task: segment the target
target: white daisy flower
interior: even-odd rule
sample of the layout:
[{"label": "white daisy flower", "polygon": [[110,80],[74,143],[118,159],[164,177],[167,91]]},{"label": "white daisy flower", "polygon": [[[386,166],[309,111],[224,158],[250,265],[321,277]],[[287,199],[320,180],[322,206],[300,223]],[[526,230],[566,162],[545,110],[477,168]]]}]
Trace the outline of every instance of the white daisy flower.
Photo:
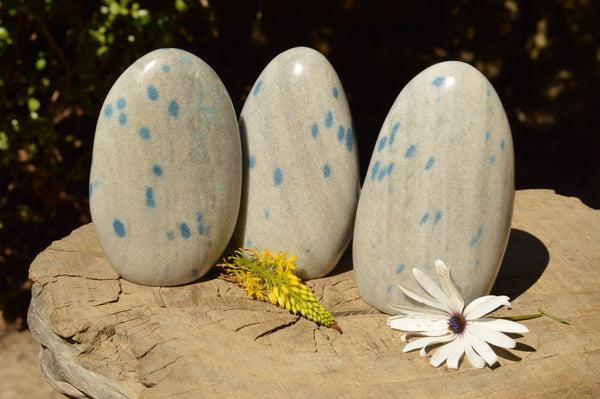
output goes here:
[{"label": "white daisy flower", "polygon": [[525,333],[529,331],[525,326],[511,320],[481,317],[502,306],[511,307],[508,297],[490,295],[477,298],[465,307],[463,299],[450,278],[450,269],[440,260],[436,260],[435,265],[441,288],[428,276],[419,269],[413,269],[413,273],[417,281],[431,297],[423,297],[399,285],[404,294],[416,301],[438,310],[389,305],[402,314],[388,318],[387,323],[392,329],[407,331],[402,337],[403,342],[408,342],[408,338],[412,336],[424,337],[406,344],[403,353],[421,348],[420,355],[426,358],[428,346],[446,343],[434,352],[430,360],[431,366],[438,367],[446,360],[448,368],[458,369],[460,359],[465,353],[471,364],[478,368],[483,368],[486,363],[491,366],[499,360],[489,344],[505,348],[514,348],[517,342],[503,333]]}]

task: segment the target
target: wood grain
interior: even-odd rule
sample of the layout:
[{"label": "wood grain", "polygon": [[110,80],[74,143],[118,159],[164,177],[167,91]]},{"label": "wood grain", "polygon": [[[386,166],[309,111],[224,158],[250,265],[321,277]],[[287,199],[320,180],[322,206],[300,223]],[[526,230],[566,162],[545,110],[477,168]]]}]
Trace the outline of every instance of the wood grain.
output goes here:
[{"label": "wood grain", "polygon": [[570,321],[571,325],[560,324],[546,317],[524,321],[531,333],[516,337],[519,344],[514,350],[499,350],[500,363],[493,368],[475,369],[464,358],[459,371],[433,367],[416,352],[402,354],[401,332],[391,330],[386,324],[386,316],[362,302],[354,283],[350,254],[346,254],[330,276],[307,282],[344,331],[342,335],[267,303],[250,300],[238,286],[218,278],[216,269],[199,281],[185,286],[162,288],[137,285],[119,278],[103,255],[92,224],[85,225],[40,253],[30,267],[30,277],[34,282],[28,320],[32,335],[41,344],[40,361],[46,379],[60,392],[75,397],[118,398],[284,397],[288,398],[325,397],[359,398],[390,397],[500,398],[513,397],[596,397],[600,392],[600,211],[588,208],[577,199],[560,196],[549,190],[517,191],[512,231],[507,253],[492,293],[511,295],[514,311],[501,310],[497,315],[536,313],[539,307]]}]

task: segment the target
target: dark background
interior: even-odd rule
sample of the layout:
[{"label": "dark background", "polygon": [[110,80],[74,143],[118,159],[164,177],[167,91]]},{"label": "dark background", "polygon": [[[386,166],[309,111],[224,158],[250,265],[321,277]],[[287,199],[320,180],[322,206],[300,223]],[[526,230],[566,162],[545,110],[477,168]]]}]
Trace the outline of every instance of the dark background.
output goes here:
[{"label": "dark background", "polygon": [[491,81],[502,100],[510,122],[515,146],[517,189],[550,188],[563,195],[579,197],[588,207],[600,208],[600,163],[598,159],[600,112],[597,99],[600,88],[600,4],[589,0],[397,1],[332,0],[328,1],[238,0],[114,1],[71,1],[51,0],[31,2],[0,1],[0,317],[24,329],[29,296],[28,267],[34,257],[51,243],[90,220],[87,200],[89,168],[95,125],[103,100],[119,74],[139,57],[158,47],[178,47],[192,52],[212,66],[226,84],[238,114],[251,87],[266,64],[280,52],[299,45],[315,48],[326,56],[337,71],[349,99],[358,138],[363,177],[380,128],[392,104],[404,85],[424,68],[444,60],[462,60],[475,66]]}]

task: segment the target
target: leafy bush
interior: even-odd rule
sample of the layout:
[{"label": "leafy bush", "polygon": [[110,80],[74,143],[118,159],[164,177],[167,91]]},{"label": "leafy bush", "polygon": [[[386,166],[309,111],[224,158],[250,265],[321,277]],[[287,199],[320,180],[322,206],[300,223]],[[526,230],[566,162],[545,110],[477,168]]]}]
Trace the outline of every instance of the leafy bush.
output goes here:
[{"label": "leafy bush", "polygon": [[184,45],[190,35],[180,27],[190,9],[198,16],[208,16],[199,26],[207,26],[210,14],[198,3],[190,7],[185,1],[159,2],[145,8],[140,3],[127,0],[75,1],[52,0],[29,2],[11,0],[0,2],[0,263],[0,293],[0,310],[8,320],[21,317],[22,308],[15,300],[27,301],[28,294],[21,285],[27,278],[27,270],[33,256],[49,244],[49,239],[61,237],[88,220],[87,185],[95,122],[105,96],[120,72],[143,54],[157,47]]}]

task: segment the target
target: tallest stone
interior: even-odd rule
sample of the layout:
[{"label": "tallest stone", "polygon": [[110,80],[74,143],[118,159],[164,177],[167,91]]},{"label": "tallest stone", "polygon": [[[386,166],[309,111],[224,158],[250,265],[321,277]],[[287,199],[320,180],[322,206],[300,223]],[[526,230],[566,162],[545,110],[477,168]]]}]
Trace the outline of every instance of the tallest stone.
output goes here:
[{"label": "tallest stone", "polygon": [[353,254],[356,283],[360,294],[366,302],[384,312],[391,313],[390,304],[411,304],[396,285],[420,291],[410,271],[415,267],[425,271],[435,280],[434,261],[440,258],[452,268],[452,276],[466,302],[490,293],[506,248],[511,223],[514,197],[514,159],[512,138],[507,118],[499,98],[489,81],[473,67],[461,62],[451,61],[438,64],[426,69],[409,82],[396,99],[382,126],[368,169],[359,202],[354,233]]}]

